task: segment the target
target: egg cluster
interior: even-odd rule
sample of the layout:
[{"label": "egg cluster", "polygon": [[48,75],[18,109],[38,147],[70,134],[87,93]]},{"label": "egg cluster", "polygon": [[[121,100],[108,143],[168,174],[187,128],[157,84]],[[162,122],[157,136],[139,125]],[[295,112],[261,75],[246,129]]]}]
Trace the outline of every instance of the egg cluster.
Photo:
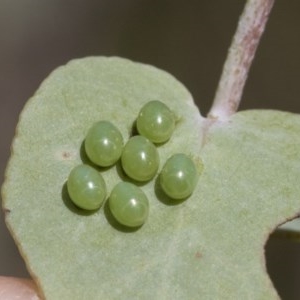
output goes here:
[{"label": "egg cluster", "polygon": [[[100,167],[110,167],[120,160],[123,171],[132,181],[132,183],[123,181],[119,182],[112,190],[108,199],[109,209],[116,220],[123,225],[131,227],[141,226],[146,221],[149,211],[149,202],[143,190],[133,182],[150,182],[158,172],[160,161],[156,145],[167,142],[175,131],[175,114],[163,103],[157,100],[146,103],[141,109],[136,120],[136,128],[139,134],[131,137],[125,144],[121,133],[117,127],[108,121],[100,121],[94,124],[88,131],[84,144],[85,151],[91,162]],[[102,174],[88,164],[77,165],[70,173],[67,182],[67,187],[69,195],[74,204],[82,209],[89,210],[99,209],[107,196],[107,189]],[[187,155],[183,153],[176,153],[166,160],[159,175],[159,182],[162,189],[167,196],[172,199],[184,199],[190,196],[194,190],[198,181],[199,173],[194,161]]]}]

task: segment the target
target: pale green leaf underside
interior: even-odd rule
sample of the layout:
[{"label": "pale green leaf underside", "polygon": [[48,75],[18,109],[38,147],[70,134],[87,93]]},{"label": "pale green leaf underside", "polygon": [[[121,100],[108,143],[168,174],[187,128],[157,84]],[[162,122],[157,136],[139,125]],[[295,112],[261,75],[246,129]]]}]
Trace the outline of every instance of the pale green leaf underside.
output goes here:
[{"label": "pale green leaf underside", "polygon": [[[217,123],[211,124],[200,115],[187,90],[170,75],[155,68],[118,58],[88,58],[74,61],[52,73],[28,103],[21,116],[3,189],[4,207],[7,211],[6,219],[31,272],[47,299],[268,299],[276,299],[277,295],[265,271],[263,247],[268,235],[277,225],[294,216],[300,211],[300,186],[298,182],[300,174],[300,116],[272,111],[249,111],[236,114],[225,124]],[[64,184],[71,169],[85,159],[80,150],[86,132],[93,123],[102,119],[110,120],[120,129],[125,139],[130,136],[133,123],[141,106],[149,100],[162,100],[176,113],[178,120],[174,134],[169,142],[158,148],[162,164],[172,153],[183,152],[203,160],[204,169],[195,192],[188,200],[177,205],[171,205],[162,195],[155,181],[141,186],[150,199],[150,216],[144,226],[136,231],[128,231],[116,225],[110,215],[106,205],[94,214],[84,215],[69,204]],[[109,190],[124,177],[119,167],[103,171]]]}]

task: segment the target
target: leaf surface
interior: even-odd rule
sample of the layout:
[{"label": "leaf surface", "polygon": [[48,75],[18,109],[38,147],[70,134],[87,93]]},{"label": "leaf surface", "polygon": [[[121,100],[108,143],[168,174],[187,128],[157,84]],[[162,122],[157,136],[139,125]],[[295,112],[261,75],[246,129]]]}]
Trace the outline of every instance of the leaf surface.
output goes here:
[{"label": "leaf surface", "polygon": [[[44,82],[22,112],[12,150],[12,155],[6,174],[6,180],[2,189],[7,223],[32,274],[46,299],[268,299],[279,298],[266,272],[264,256],[264,245],[270,233],[280,224],[296,216],[300,209],[300,187],[298,180],[300,173],[300,116],[292,114],[274,111],[248,111],[237,113],[226,124],[206,119],[202,117],[185,87],[169,74],[153,67],[118,58],[93,57],[74,61],[54,71]],[[142,105],[151,100],[161,100],[173,110],[177,118],[176,129],[170,141],[158,147],[161,168],[166,159],[174,153],[183,152],[204,163],[204,168],[195,191],[190,198],[182,202],[171,201],[164,196],[159,187],[157,178],[141,186],[150,200],[150,214],[146,224],[137,230],[129,230],[118,225],[113,219],[106,204],[98,211],[92,214],[85,213],[73,206],[68,198],[65,183],[71,169],[80,163],[87,162],[82,145],[89,127],[96,121],[109,120],[119,128],[125,140],[130,137],[135,119]],[[121,180],[128,180],[118,164],[112,168],[101,170],[109,190]]]}]

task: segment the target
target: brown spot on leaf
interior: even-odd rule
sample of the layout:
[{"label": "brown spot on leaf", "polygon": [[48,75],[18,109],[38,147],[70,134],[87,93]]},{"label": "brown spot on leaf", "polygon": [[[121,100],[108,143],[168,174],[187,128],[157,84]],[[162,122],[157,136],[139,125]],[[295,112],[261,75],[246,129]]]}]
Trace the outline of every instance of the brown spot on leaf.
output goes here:
[{"label": "brown spot on leaf", "polygon": [[202,258],[202,255],[200,251],[197,251],[195,254],[195,258],[198,259]]},{"label": "brown spot on leaf", "polygon": [[56,159],[58,160],[67,161],[75,159],[76,155],[76,151],[72,151],[74,150],[68,147],[62,147],[58,149],[56,149],[55,154]]},{"label": "brown spot on leaf", "polygon": [[65,159],[69,159],[71,157],[71,153],[66,151],[65,150],[62,154],[62,157]]}]

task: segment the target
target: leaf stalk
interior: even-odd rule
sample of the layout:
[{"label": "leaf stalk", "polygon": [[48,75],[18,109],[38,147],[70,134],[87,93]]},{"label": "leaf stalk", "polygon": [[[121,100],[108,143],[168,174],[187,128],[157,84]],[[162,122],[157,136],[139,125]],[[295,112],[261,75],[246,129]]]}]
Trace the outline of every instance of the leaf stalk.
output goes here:
[{"label": "leaf stalk", "polygon": [[237,111],[240,103],[245,83],[247,79],[248,73],[258,45],[265,28],[268,18],[274,3],[274,0],[248,0],[240,17],[237,28],[230,47],[228,53],[219,82],[211,109],[208,114],[208,118],[222,120],[226,120]]}]

